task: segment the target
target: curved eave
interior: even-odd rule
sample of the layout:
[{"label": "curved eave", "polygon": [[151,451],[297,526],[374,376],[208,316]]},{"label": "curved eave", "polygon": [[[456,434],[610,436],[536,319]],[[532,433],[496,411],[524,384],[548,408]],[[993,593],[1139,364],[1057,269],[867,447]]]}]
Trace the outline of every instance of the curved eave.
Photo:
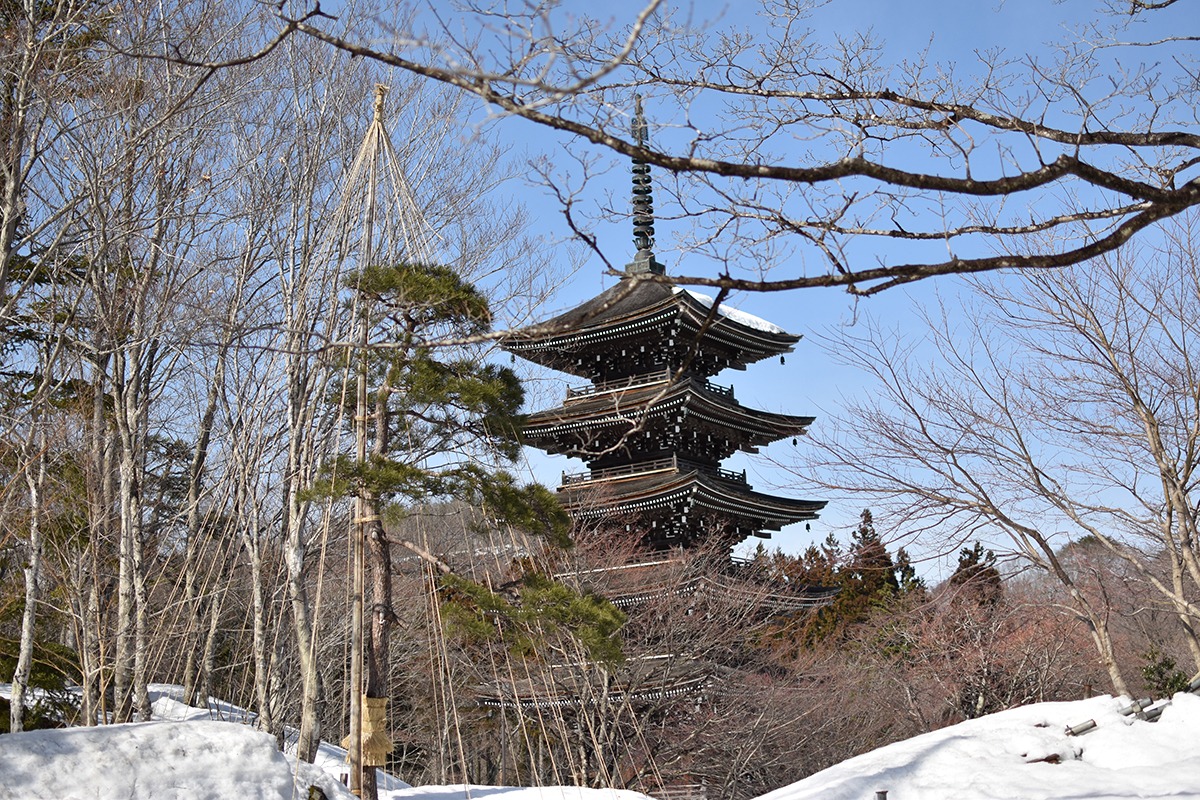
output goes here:
[{"label": "curved eave", "polygon": [[576,307],[547,321],[515,331],[500,341],[504,349],[529,358],[528,354],[577,347],[583,343],[602,340],[674,319],[677,315],[678,305],[669,287],[653,282],[639,282],[632,286],[622,281]]},{"label": "curved eave", "polygon": [[795,499],[764,494],[743,488],[734,482],[723,480],[695,471],[597,481],[587,481],[560,488],[565,507],[575,518],[586,519],[621,514],[635,514],[685,503],[690,507],[747,519],[761,520],[764,529],[778,530],[785,525],[816,518],[827,502]]},{"label": "curved eave", "polygon": [[556,408],[537,412],[529,416],[523,429],[525,442],[553,452],[564,452],[556,440],[560,437],[580,436],[589,440],[589,434],[618,436],[633,428],[639,420],[663,417],[683,411],[687,416],[699,419],[712,426],[728,428],[740,436],[731,437],[751,446],[762,446],[786,437],[802,435],[815,417],[780,414],[748,408],[727,395],[709,391],[690,381],[668,387],[662,384],[609,393],[605,395],[568,403]]},{"label": "curved eave", "polygon": [[721,314],[710,326],[704,327],[710,308],[686,292],[674,292],[673,287],[652,282],[642,282],[629,290],[622,281],[589,301],[548,321],[513,332],[500,342],[505,350],[537,363],[571,372],[563,367],[570,361],[562,356],[564,351],[578,351],[636,337],[654,331],[667,331],[678,324],[684,327],[682,337],[702,331],[705,338],[721,342],[722,347],[744,353],[737,361],[743,365],[791,351],[801,337],[790,333],[762,330]]},{"label": "curved eave", "polygon": [[[663,309],[646,309],[646,313],[571,330],[521,339],[522,331],[501,341],[501,348],[538,363],[555,361],[555,358],[542,358],[546,356],[557,356],[564,351],[581,349],[623,339],[633,338],[640,334],[669,328],[678,315],[676,308],[669,306]],[[551,331],[559,330],[552,321],[533,327],[535,331],[544,329]]]}]

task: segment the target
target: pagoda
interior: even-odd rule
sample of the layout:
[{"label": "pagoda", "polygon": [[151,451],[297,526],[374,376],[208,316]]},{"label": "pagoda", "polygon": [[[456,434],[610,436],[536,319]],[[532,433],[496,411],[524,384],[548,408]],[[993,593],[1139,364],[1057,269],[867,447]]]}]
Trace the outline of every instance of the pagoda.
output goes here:
[{"label": "pagoda", "polygon": [[[739,404],[732,388],[711,383],[710,378],[727,369],[743,370],[759,361],[791,352],[799,337],[752,315],[715,305],[710,297],[673,286],[658,278],[666,273],[654,254],[654,223],[649,164],[633,159],[633,227],[636,255],[617,284],[581,305],[547,321],[512,333],[503,343],[505,349],[532,362],[588,380],[589,384],[568,388],[562,405],[529,415],[523,430],[525,442],[551,454],[564,454],[584,460],[587,471],[563,475],[559,498],[577,523],[627,531],[652,551],[718,541],[732,546],[750,536],[768,537],[784,525],[815,518],[825,502],[787,498],[754,491],[744,473],[723,469],[722,462],[737,451],[753,453],[771,442],[803,434],[814,418],[766,412]],[[638,102],[632,135],[639,146],[645,144],[647,127]]]}]

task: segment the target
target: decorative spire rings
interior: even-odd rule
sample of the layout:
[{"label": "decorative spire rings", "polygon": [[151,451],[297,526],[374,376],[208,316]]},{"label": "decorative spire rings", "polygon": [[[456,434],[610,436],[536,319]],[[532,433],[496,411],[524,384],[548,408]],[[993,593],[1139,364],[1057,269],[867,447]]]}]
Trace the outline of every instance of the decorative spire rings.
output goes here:
[{"label": "decorative spire rings", "polygon": [[[636,249],[634,260],[626,269],[630,272],[650,272],[654,274],[664,274],[664,267],[656,261],[653,251],[655,240],[653,200],[649,165],[635,156],[632,160],[632,200],[634,244]],[[648,126],[644,116],[640,95],[635,95],[635,111],[631,131],[634,142],[638,147],[644,147],[648,140]]]}]

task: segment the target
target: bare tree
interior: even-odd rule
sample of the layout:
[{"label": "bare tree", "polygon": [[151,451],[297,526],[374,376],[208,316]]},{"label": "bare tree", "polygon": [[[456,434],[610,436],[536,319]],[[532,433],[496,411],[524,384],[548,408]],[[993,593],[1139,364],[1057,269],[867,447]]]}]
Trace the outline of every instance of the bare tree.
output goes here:
[{"label": "bare tree", "polygon": [[[62,206],[53,248],[43,260],[55,270],[42,276],[53,283],[78,287],[78,300],[43,311],[62,316],[69,327],[71,346],[84,359],[71,376],[87,388],[92,405],[90,466],[95,559],[89,567],[97,602],[84,604],[97,615],[80,626],[89,633],[96,676],[103,667],[102,597],[110,531],[117,545],[117,603],[114,675],[117,720],[151,713],[146,687],[154,656],[149,642],[154,613],[150,607],[148,579],[162,554],[162,538],[176,509],[164,510],[172,466],[168,436],[180,411],[169,388],[179,375],[182,355],[203,324],[204,307],[191,301],[216,247],[201,247],[212,211],[204,180],[220,146],[198,122],[201,114],[215,114],[223,107],[219,81],[207,85],[195,70],[170,63],[128,59],[118,49],[152,45],[167,35],[196,33],[212,21],[206,10],[179,5],[167,29],[163,20],[128,8],[118,15],[88,18],[109,33],[103,47],[92,33],[93,61],[105,63],[106,80],[96,91],[60,92],[56,116],[71,122],[46,154],[38,180],[28,184],[31,206],[42,211],[56,202]],[[197,502],[204,458],[197,456],[192,467]],[[150,456],[157,448],[167,457],[158,474]],[[85,675],[89,706],[97,686]],[[201,451],[208,447],[203,436],[197,436]]]},{"label": "bare tree", "polygon": [[56,468],[50,463],[61,451],[62,416],[52,406],[70,377],[62,375],[63,317],[45,309],[66,313],[77,293],[67,282],[55,288],[61,265],[55,263],[63,219],[76,198],[64,198],[55,208],[39,202],[35,192],[45,168],[44,157],[70,124],[57,106],[75,94],[96,66],[98,54],[94,36],[100,22],[87,4],[67,2],[48,5],[31,2],[13,2],[0,9],[0,176],[0,348],[5,354],[5,375],[11,392],[25,391],[25,401],[7,409],[0,419],[0,437],[17,436],[23,441],[12,485],[24,484],[28,492],[27,519],[22,527],[28,535],[20,545],[25,594],[11,708],[11,730],[20,730],[25,711],[39,616],[43,616],[42,601],[44,534],[49,504],[48,473]]},{"label": "bare tree", "polygon": [[[284,166],[282,223],[274,231],[272,261],[277,270],[276,284],[282,312],[274,348],[283,354],[281,382],[285,389],[286,444],[282,480],[282,533],[285,541],[288,596],[291,609],[302,683],[298,755],[312,761],[321,738],[318,723],[322,692],[313,599],[309,595],[310,547],[319,542],[328,522],[315,521],[305,491],[315,479],[325,453],[332,447],[332,424],[323,396],[330,377],[330,364],[322,355],[326,341],[339,338],[338,267],[331,244],[336,241],[336,233],[327,229],[324,222],[333,216],[336,193],[331,191],[334,168],[348,163],[353,142],[341,134],[341,122],[346,112],[344,89],[355,73],[338,59],[330,59],[301,46],[285,52],[290,91],[297,98],[296,111],[279,122],[287,132],[278,157]],[[262,178],[270,180],[275,171],[264,171]]]},{"label": "bare tree", "polygon": [[8,323],[20,296],[35,283],[37,272],[29,268],[28,255],[51,253],[64,216],[78,198],[68,193],[54,205],[38,202],[36,195],[43,159],[58,137],[73,126],[69,118],[59,112],[64,101],[80,92],[98,67],[97,35],[104,22],[91,3],[68,1],[49,5],[26,0],[6,4],[0,12],[0,28],[4,43],[0,47],[0,165],[0,318]]},{"label": "bare tree", "polygon": [[[832,484],[886,496],[911,529],[954,541],[980,529],[1009,539],[1013,555],[1055,576],[1088,626],[1116,691],[1126,694],[1126,683],[1114,652],[1106,600],[1081,582],[1085,576],[1063,557],[1067,544],[1086,538],[1102,545],[1111,557],[1157,592],[1157,602],[1174,613],[1198,669],[1194,482],[1200,426],[1197,412],[1195,346],[1198,273],[1194,218],[1189,213],[1169,226],[1164,243],[1113,253],[1082,267],[975,285],[969,314],[948,308],[927,327],[928,352],[880,329],[836,342],[848,361],[864,368],[875,380],[879,395],[853,404],[847,416],[815,434],[818,455],[809,467]],[[918,363],[927,352],[939,353],[930,367]]]},{"label": "bare tree", "polygon": [[[282,27],[264,51],[297,32],[475,96],[498,117],[521,118],[586,144],[567,177],[554,182],[569,224],[589,242],[574,201],[597,147],[642,160],[676,175],[673,215],[696,223],[692,246],[718,259],[720,274],[675,276],[677,282],[760,291],[835,285],[863,295],[935,275],[1071,265],[1114,250],[1153,225],[1200,203],[1196,164],[1194,37],[1168,36],[1156,41],[1136,41],[1139,22],[1182,19],[1179,5],[1101,3],[1104,19],[1064,35],[1061,47],[1025,57],[979,52],[975,63],[941,64],[920,53],[900,64],[886,65],[874,35],[859,31],[826,41],[807,18],[815,5],[798,0],[763,0],[755,24],[705,22],[653,0],[609,25],[567,7],[531,2],[497,16],[488,5],[470,4],[452,16],[419,2],[396,18],[379,17],[377,31],[353,31],[312,3],[281,10]],[[627,134],[634,91],[645,93],[666,133],[645,146]],[[773,270],[769,260],[794,251],[810,265]],[[754,254],[754,264],[739,268],[730,258],[737,253]]]}]

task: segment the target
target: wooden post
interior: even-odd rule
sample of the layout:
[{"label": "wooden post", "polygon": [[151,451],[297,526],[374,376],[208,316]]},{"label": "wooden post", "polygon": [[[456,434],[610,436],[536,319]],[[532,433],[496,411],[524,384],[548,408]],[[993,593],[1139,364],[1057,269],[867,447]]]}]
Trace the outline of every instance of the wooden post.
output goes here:
[{"label": "wooden post", "polygon": [[[360,479],[351,534],[352,546],[352,589],[350,691],[350,731],[348,752],[352,793],[362,797],[364,770],[363,752],[364,732],[363,717],[365,644],[364,640],[365,540],[369,516],[372,512],[369,491]],[[367,461],[367,417],[368,411],[367,358],[369,317],[365,299],[360,294],[357,300],[357,369],[355,427],[357,464],[359,469],[364,469]],[[379,148],[377,143],[371,157],[363,225],[362,269],[370,267],[373,256],[373,232],[376,196]],[[381,124],[386,87],[377,84],[375,92],[373,129]],[[368,788],[369,800],[375,800],[374,781]]]}]

